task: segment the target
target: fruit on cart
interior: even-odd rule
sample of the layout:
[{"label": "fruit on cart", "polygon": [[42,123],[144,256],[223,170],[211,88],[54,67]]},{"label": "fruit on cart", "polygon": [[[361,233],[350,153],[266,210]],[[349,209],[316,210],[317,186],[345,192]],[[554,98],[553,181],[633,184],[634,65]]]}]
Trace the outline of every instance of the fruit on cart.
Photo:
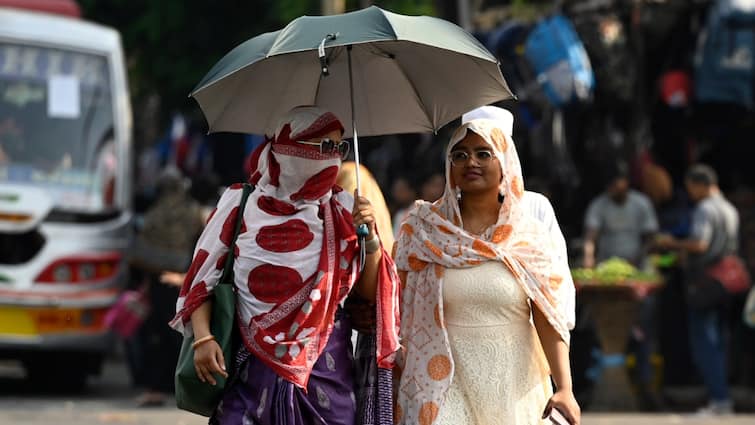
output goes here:
[{"label": "fruit on cart", "polygon": [[625,260],[617,257],[613,257],[598,264],[595,270],[597,280],[602,283],[610,283],[623,281],[630,277],[638,271],[634,266]]},{"label": "fruit on cart", "polygon": [[571,271],[574,280],[583,281],[592,281],[594,278],[594,269],[588,268],[576,268]]},{"label": "fruit on cart", "polygon": [[616,284],[629,280],[633,281],[651,283],[658,283],[661,277],[654,271],[649,272],[640,270],[625,260],[617,257],[613,257],[600,263],[595,269],[583,268],[572,269],[572,276],[574,280],[585,282],[590,282],[609,285]]}]

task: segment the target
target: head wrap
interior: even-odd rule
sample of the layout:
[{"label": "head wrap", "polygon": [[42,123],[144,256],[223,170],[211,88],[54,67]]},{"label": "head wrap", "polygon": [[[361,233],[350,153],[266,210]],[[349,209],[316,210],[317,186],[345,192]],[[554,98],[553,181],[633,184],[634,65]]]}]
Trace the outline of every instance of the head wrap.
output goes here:
[{"label": "head wrap", "polygon": [[506,109],[498,107],[487,105],[475,109],[466,113],[462,117],[462,125],[470,121],[477,119],[488,119],[497,121],[499,126],[506,136],[512,137],[513,133],[514,117],[512,113]]},{"label": "head wrap", "polygon": [[[443,318],[442,284],[445,269],[473,267],[487,261],[500,261],[512,274],[533,303],[539,308],[565,341],[569,343],[569,331],[574,325],[574,288],[567,262],[559,258],[556,243],[546,228],[521,205],[524,189],[520,164],[513,141],[506,135],[499,122],[487,119],[474,119],[460,127],[451,138],[447,153],[471,131],[482,137],[494,153],[502,172],[499,191],[504,197],[496,224],[482,237],[465,231],[451,173],[450,160],[446,164],[446,187],[443,197],[434,203],[417,202],[401,229],[395,259],[403,282],[401,330],[402,344],[405,349],[398,366],[403,367],[398,394],[398,413],[402,424],[433,424],[453,377],[453,361]],[[436,364],[447,364],[442,373],[432,367]]]}]

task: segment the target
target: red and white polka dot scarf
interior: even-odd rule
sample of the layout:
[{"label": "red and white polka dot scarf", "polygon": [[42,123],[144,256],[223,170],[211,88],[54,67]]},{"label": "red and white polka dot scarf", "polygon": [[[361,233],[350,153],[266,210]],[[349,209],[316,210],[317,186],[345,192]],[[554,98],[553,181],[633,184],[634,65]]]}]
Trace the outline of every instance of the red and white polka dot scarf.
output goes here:
[{"label": "red and white polka dot scarf", "polygon": [[[333,327],[336,310],[359,278],[358,249],[352,216],[353,198],[335,185],[342,158],[336,153],[321,154],[318,147],[296,143],[301,140],[322,137],[334,130],[344,130],[337,118],[314,107],[300,107],[294,109],[276,131],[274,138],[259,148],[252,157],[253,173],[250,180],[256,187],[243,214],[243,224],[235,247],[236,259],[234,266],[235,280],[238,291],[238,312],[242,336],[248,350],[288,381],[305,388],[312,368],[326,344]],[[178,314],[172,325],[180,330],[184,328],[194,310],[203,302],[221,274],[242,192],[239,185],[237,189],[231,188],[220,200],[217,214],[226,214],[226,219],[211,219],[197,246],[195,258],[178,302]],[[398,323],[398,280],[392,260],[384,252],[378,283],[378,301],[379,333],[384,339],[378,343],[378,358],[391,364],[398,345],[397,329]]]}]

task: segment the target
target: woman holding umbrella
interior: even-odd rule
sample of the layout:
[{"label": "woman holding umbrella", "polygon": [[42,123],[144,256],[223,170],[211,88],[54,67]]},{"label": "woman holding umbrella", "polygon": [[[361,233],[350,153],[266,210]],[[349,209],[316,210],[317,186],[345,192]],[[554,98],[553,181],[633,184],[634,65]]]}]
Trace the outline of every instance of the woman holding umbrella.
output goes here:
[{"label": "woman holding umbrella", "polygon": [[[445,193],[436,203],[418,202],[403,225],[398,240],[395,260],[402,280],[401,333],[403,351],[398,362],[401,369],[396,414],[399,424],[509,425],[540,424],[546,416],[562,414],[570,424],[579,424],[580,410],[572,393],[568,354],[569,330],[574,324],[574,289],[566,259],[562,235],[556,234],[533,214],[524,191],[520,164],[514,144],[496,120],[474,119],[465,124],[453,134],[448,148]],[[557,390],[552,392],[550,376]]]},{"label": "woman holding umbrella", "polygon": [[[377,305],[378,323],[377,359],[379,366],[390,366],[397,347],[397,277],[393,263],[377,237],[373,207],[365,197],[354,199],[335,185],[342,160],[348,151],[348,142],[342,141],[343,125],[333,114],[314,107],[297,107],[290,111],[277,127],[274,137],[258,148],[253,157],[254,171],[249,182],[256,186],[244,211],[237,211],[242,191],[233,185],[223,195],[196,247],[194,259],[181,292],[172,326],[183,333],[193,332],[195,339],[195,365],[200,378],[214,385],[214,374],[226,376],[222,351],[213,339],[209,329],[212,290],[220,277],[236,217],[240,212],[243,224],[233,251],[239,329],[244,343],[234,360],[236,376],[212,418],[210,423],[290,425],[313,424],[354,424],[355,403],[349,321],[339,305],[352,293]],[[369,230],[365,245],[366,257],[361,265],[355,227],[365,223]]]}]

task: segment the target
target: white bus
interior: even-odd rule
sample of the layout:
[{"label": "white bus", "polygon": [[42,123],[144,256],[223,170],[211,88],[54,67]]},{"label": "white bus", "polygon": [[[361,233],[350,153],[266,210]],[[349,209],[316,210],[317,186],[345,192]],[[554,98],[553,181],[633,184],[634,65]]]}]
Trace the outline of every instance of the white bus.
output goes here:
[{"label": "white bus", "polygon": [[[29,378],[68,389],[82,388],[88,375],[99,372],[104,356],[112,347],[113,340],[103,323],[104,316],[124,285],[128,275],[126,254],[131,238],[131,113],[121,41],[117,31],[70,16],[62,16],[57,9],[31,11],[8,7],[24,2],[0,1],[0,357],[22,360]],[[63,2],[76,6],[74,2],[48,1],[57,7]],[[26,4],[45,4],[42,0]]]}]

